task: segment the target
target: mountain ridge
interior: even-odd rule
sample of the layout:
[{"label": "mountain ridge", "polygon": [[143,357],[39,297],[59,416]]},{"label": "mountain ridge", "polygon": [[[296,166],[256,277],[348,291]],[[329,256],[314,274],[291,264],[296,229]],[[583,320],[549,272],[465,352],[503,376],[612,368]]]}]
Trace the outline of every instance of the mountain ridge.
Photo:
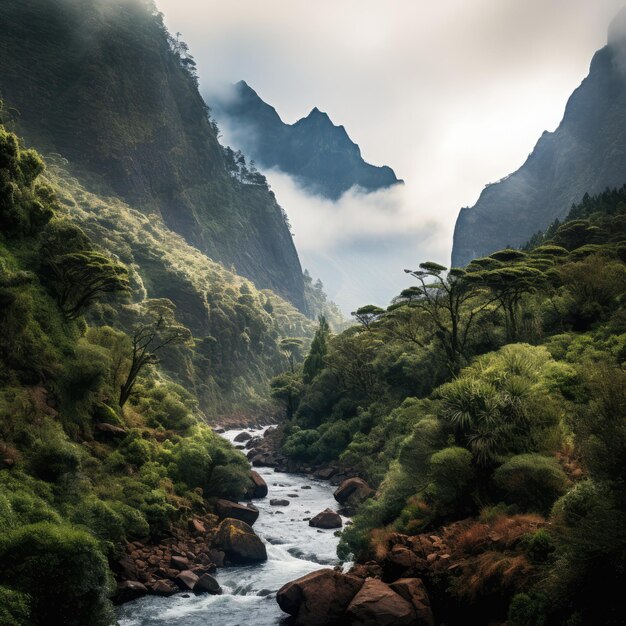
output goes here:
[{"label": "mountain ridge", "polygon": [[561,122],[555,131],[543,133],[529,156],[520,168],[500,181],[485,188],[474,206],[461,209],[455,226],[451,266],[463,266],[474,258],[486,255],[505,246],[523,246],[538,230],[545,230],[554,220],[563,218],[574,203],[580,200],[585,193],[596,194],[607,188],[620,187],[626,180],[626,66],[622,40],[611,37],[607,46],[595,53],[587,76],[569,98]]},{"label": "mountain ridge", "polygon": [[233,134],[234,143],[264,168],[276,168],[294,177],[307,191],[335,200],[349,189],[355,186],[368,192],[402,183],[390,166],[373,166],[363,159],[359,145],[352,140],[343,125],[336,125],[327,113],[322,111],[316,106],[305,116],[290,125],[284,122],[274,107],[264,101],[253,88],[243,80],[232,86],[231,92],[226,95],[207,96],[207,100],[220,125],[235,126]]}]

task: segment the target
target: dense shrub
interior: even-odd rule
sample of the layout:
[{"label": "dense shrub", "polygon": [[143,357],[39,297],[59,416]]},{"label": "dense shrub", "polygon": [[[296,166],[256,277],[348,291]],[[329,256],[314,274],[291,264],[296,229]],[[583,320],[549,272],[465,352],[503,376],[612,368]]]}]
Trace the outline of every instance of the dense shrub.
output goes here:
[{"label": "dense shrub", "polygon": [[501,489],[506,502],[518,505],[523,511],[547,514],[556,500],[566,491],[568,484],[567,478],[556,459],[536,454],[523,454],[512,457],[497,469],[494,474],[494,483]]},{"label": "dense shrub", "polygon": [[68,526],[43,523],[21,527],[0,538],[0,582],[29,595],[32,603],[31,622],[34,626],[53,624],[66,624],[70,626],[103,626],[110,623],[110,608],[107,598],[109,590],[109,578],[107,562],[99,548],[96,540],[87,533]]},{"label": "dense shrub", "polygon": [[28,595],[14,590],[4,586],[0,586],[0,626],[28,626],[33,623],[30,620],[30,599]]}]

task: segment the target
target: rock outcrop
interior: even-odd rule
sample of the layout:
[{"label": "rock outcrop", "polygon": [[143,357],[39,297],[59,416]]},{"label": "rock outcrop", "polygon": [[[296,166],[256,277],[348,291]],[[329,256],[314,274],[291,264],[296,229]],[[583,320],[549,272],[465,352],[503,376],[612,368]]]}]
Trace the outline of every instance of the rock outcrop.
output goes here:
[{"label": "rock outcrop", "polygon": [[218,499],[216,502],[215,509],[220,519],[224,519],[229,518],[241,520],[250,526],[254,525],[259,515],[259,510],[251,504],[245,505],[223,499]]}]

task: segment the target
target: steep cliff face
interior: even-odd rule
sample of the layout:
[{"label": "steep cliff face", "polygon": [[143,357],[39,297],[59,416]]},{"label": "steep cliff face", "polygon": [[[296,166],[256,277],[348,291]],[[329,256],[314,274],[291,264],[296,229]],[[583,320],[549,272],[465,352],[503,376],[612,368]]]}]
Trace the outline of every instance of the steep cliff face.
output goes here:
[{"label": "steep cliff face", "polygon": [[452,256],[452,266],[463,266],[471,260],[507,246],[521,246],[535,233],[544,229],[556,219],[564,217],[573,203],[579,201],[586,192],[593,194],[602,191],[607,187],[620,187],[626,182],[626,47],[620,30],[613,25],[608,46],[597,52],[592,61],[589,75],[571,97],[567,105],[563,119],[556,132],[543,134],[532,153],[521,168],[502,181],[487,187],[474,207],[462,209],[456,223]]},{"label": "steep cliff face", "polygon": [[228,127],[236,144],[262,167],[278,169],[293,176],[307,189],[317,194],[334,199],[352,187],[357,186],[367,191],[372,191],[400,183],[392,169],[387,166],[379,167],[366,163],[363,159],[358,145],[351,140],[343,126],[335,126],[327,114],[315,108],[304,118],[291,125],[284,123],[274,108],[264,102],[248,84],[240,80],[226,97],[209,96],[208,100],[219,121]]},{"label": "steep cliff face", "polygon": [[146,213],[158,213],[170,228],[215,260],[234,268],[262,288],[271,288],[305,311],[303,275],[292,238],[280,207],[262,179],[252,182],[232,175],[199,91],[188,59],[168,33],[152,2],[148,0],[4,0],[0,5],[0,93],[9,119],[28,141],[44,151],[59,153],[71,162],[74,172],[93,189],[114,193]]}]

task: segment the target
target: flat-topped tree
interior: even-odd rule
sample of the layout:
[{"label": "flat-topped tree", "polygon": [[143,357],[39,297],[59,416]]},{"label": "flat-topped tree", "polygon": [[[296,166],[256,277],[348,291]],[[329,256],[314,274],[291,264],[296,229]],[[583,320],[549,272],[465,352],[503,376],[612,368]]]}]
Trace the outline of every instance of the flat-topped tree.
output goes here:
[{"label": "flat-topped tree", "polygon": [[396,299],[396,303],[416,308],[424,312],[436,330],[436,335],[441,343],[447,358],[448,366],[454,375],[458,373],[464,360],[471,330],[479,314],[493,302],[493,298],[478,299],[479,296],[487,293],[484,287],[468,280],[465,270],[453,268],[448,271],[446,267],[433,262],[421,263],[418,270],[404,269],[405,273],[409,274],[418,280],[419,285],[402,293],[406,294]]},{"label": "flat-topped tree", "polygon": [[366,305],[351,313],[352,316],[368,330],[371,330],[371,325],[378,320],[385,314],[385,310],[375,305]]},{"label": "flat-topped tree", "polygon": [[135,325],[131,343],[128,371],[124,382],[120,388],[120,396],[119,401],[120,407],[124,406],[131,394],[139,374],[147,365],[159,363],[158,352],[169,346],[192,343],[192,336],[190,330],[175,319],[175,306],[169,299],[148,299],[133,307],[135,313],[140,319],[139,323]]},{"label": "flat-topped tree", "polygon": [[504,312],[507,341],[514,342],[518,336],[518,318],[519,304],[522,297],[527,294],[532,293],[545,284],[546,280],[544,266],[552,263],[547,259],[534,259],[528,254],[520,250],[510,249],[505,249],[494,253],[488,257],[474,261],[467,267],[467,280],[472,281],[488,289]]}]

